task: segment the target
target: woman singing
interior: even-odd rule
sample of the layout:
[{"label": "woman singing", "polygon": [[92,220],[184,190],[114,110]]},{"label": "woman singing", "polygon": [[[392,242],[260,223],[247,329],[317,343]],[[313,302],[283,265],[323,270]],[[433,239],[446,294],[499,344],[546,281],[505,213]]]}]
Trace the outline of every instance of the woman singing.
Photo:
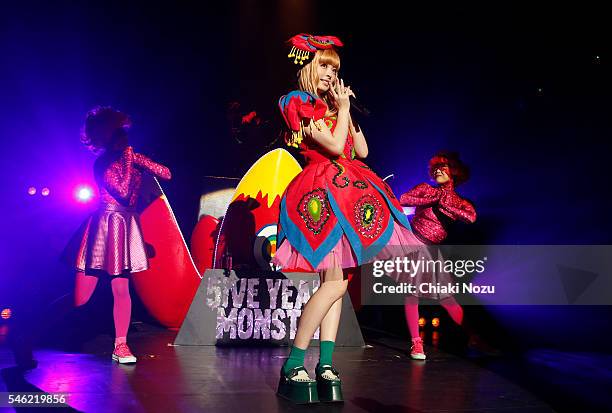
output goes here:
[{"label": "woman singing", "polygon": [[[298,89],[280,98],[279,106],[289,131],[286,136],[287,143],[300,149],[306,163],[303,170],[289,185],[281,201],[277,252],[273,259],[274,264],[287,268],[308,268],[319,273],[321,285],[304,308],[289,357],[282,368],[278,394],[297,403],[309,403],[319,401],[342,401],[341,383],[338,372],[332,365],[332,355],[340,318],[342,299],[347,289],[347,271],[379,257],[385,248],[391,245],[411,248],[421,244],[412,233],[408,222],[397,199],[386,183],[361,161],[368,153],[368,146],[363,132],[351,118],[349,97],[354,95],[353,91],[338,75],[340,60],[336,48],[343,45],[336,37],[301,34],[291,38],[292,48],[289,56],[296,64],[303,65],[298,74]],[[304,367],[305,352],[317,328],[320,328],[320,358],[316,370],[316,380],[311,379]]]}]

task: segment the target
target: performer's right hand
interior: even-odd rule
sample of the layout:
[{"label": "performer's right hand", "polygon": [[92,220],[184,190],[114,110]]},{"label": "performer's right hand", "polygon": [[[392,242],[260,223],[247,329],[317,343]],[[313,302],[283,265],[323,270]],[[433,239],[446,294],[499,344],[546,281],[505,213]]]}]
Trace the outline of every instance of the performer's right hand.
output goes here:
[{"label": "performer's right hand", "polygon": [[336,103],[339,111],[348,111],[350,108],[350,102],[349,98],[353,93],[350,88],[345,86],[342,79],[337,79],[334,85],[330,90],[332,97]]}]

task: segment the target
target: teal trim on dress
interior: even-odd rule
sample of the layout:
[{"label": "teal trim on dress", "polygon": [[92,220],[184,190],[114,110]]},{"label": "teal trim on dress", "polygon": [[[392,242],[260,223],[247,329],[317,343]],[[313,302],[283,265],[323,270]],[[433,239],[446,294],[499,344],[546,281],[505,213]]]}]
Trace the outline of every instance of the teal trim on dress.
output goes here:
[{"label": "teal trim on dress", "polygon": [[385,229],[375,242],[365,249],[357,233],[340,209],[330,190],[326,187],[327,194],[331,208],[336,217],[337,221],[329,235],[317,249],[313,250],[308,241],[299,228],[288,216],[286,208],[286,197],[282,198],[280,205],[280,213],[279,220],[281,229],[278,234],[278,247],[286,239],[315,269],[331,251],[345,233],[357,259],[358,265],[368,262],[376,256],[388,243],[393,233],[395,221],[412,232],[410,224],[406,216],[394,206],[384,191],[369,179],[370,184],[383,196],[392,215]]},{"label": "teal trim on dress", "polygon": [[285,202],[285,198],[282,198],[280,206],[280,222],[283,229],[284,235],[291,245],[311,264],[315,269],[319,264],[330,252],[340,239],[343,233],[341,226],[337,223],[322,244],[314,251],[305,237],[297,226],[291,220],[288,216]]},{"label": "teal trim on dress", "polygon": [[387,227],[374,243],[368,247],[364,248],[357,233],[350,224],[341,212],[339,206],[328,189],[328,196],[330,203],[330,205],[344,231],[356,257],[359,265],[369,261],[379,253],[387,244],[393,232],[393,228],[394,220],[390,218]]}]

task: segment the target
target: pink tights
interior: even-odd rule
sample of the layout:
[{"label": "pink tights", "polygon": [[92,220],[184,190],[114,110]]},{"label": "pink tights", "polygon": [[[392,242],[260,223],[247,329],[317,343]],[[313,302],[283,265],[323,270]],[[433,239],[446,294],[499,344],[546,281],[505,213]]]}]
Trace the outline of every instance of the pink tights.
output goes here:
[{"label": "pink tights", "polygon": [[[112,289],[114,300],[113,310],[116,338],[115,344],[125,343],[131,316],[131,299],[129,291],[129,279],[120,277],[114,277],[111,282]],[[82,272],[77,272],[75,287],[75,306],[81,306],[88,302],[92,295],[96,287],[98,280],[96,276],[87,275]]]},{"label": "pink tights", "polygon": [[[411,337],[415,338],[419,337],[419,329],[418,322],[419,318],[418,305],[418,298],[414,296],[410,295],[405,298],[405,305],[404,307],[406,320]],[[463,309],[452,296],[441,300],[440,301],[440,305],[447,311],[449,315],[456,324],[461,325],[463,321]]]}]

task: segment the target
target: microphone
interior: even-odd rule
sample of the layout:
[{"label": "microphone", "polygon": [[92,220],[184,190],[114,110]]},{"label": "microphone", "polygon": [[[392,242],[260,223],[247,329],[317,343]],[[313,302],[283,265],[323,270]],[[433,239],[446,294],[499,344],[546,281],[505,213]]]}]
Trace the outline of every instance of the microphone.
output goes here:
[{"label": "microphone", "polygon": [[352,96],[349,97],[349,98],[351,106],[351,109],[355,109],[358,113],[364,116],[369,116],[371,112],[362,104],[356,99]]}]

